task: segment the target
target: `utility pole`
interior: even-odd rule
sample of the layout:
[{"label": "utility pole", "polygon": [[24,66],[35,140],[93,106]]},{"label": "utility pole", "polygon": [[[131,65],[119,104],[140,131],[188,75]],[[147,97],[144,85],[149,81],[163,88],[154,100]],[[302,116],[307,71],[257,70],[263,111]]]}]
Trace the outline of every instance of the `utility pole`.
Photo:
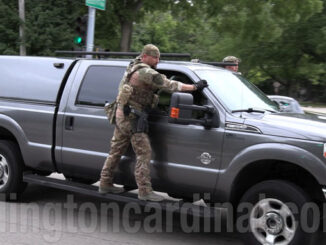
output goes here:
[{"label": "utility pole", "polygon": [[[90,52],[93,51],[94,47],[94,38],[95,26],[96,8],[101,10],[105,10],[106,4],[106,0],[86,0],[85,4],[88,6],[88,19],[87,32],[86,51]],[[86,58],[92,58],[92,55],[86,55]]]},{"label": "utility pole", "polygon": [[[92,7],[89,6],[88,9],[88,17],[87,34],[86,47],[86,51],[90,52],[93,51],[94,45],[94,39],[95,21],[96,9]],[[86,58],[92,58],[92,55],[87,55]]]},{"label": "utility pole", "polygon": [[20,46],[20,55],[22,56],[26,56],[25,36],[25,0],[18,0],[19,2],[19,12],[20,24],[19,28]]}]

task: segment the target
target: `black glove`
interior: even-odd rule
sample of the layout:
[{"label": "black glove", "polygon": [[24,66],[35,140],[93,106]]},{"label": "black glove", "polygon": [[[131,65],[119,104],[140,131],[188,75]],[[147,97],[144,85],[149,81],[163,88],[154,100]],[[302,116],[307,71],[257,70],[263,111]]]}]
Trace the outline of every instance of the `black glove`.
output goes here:
[{"label": "black glove", "polygon": [[197,83],[195,83],[195,85],[197,89],[197,90],[201,90],[206,87],[208,87],[208,84],[206,80],[201,80]]}]

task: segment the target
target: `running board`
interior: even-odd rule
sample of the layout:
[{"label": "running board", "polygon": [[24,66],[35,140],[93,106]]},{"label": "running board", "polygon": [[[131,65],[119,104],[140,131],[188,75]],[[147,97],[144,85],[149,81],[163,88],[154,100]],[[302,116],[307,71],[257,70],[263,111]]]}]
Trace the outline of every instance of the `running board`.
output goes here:
[{"label": "running board", "polygon": [[113,194],[109,193],[105,194],[100,194],[98,191],[98,187],[91,185],[84,184],[71,181],[42,176],[36,174],[28,173],[23,174],[23,181],[29,183],[40,185],[44,186],[68,191],[96,197],[107,200],[111,202],[114,201],[126,203],[131,203],[131,202],[143,207],[147,206],[153,208],[168,211],[176,212],[182,214],[186,214],[203,217],[216,217],[220,212],[218,209],[210,207],[201,206],[187,202],[179,201],[165,200],[161,202],[154,202],[139,200],[137,194],[133,193],[127,192],[120,194]]}]

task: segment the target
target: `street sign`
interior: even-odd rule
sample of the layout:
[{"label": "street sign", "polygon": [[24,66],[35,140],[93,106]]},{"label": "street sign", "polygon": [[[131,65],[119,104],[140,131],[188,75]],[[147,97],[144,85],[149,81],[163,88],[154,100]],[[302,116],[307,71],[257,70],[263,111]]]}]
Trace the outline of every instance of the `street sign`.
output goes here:
[{"label": "street sign", "polygon": [[106,4],[106,0],[86,0],[86,6],[92,7],[97,9],[104,10],[105,10]]}]

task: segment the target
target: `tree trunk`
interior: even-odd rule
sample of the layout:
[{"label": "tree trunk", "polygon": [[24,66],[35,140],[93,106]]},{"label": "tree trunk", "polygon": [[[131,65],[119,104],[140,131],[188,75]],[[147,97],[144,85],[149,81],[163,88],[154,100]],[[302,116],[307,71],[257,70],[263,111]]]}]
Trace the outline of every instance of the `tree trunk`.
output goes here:
[{"label": "tree trunk", "polygon": [[128,52],[130,49],[132,36],[133,26],[133,22],[134,22],[139,11],[142,8],[143,4],[143,0],[124,0],[123,4],[123,8],[124,10],[128,10],[129,16],[124,13],[119,15],[119,18],[121,27],[121,31],[120,50],[122,52]]},{"label": "tree trunk", "polygon": [[132,21],[123,20],[120,22],[121,28],[121,34],[120,47],[120,51],[123,52],[127,52],[130,50],[132,33],[133,29],[133,25]]}]

